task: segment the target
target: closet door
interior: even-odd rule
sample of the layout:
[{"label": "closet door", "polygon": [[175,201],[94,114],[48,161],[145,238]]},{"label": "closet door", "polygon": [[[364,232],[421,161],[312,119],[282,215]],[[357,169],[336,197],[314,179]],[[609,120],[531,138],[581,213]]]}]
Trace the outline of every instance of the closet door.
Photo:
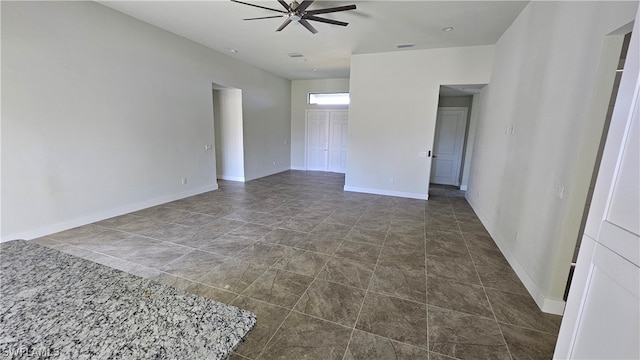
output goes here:
[{"label": "closet door", "polygon": [[328,163],[328,128],[329,112],[322,110],[308,110],[306,115],[307,119],[307,160],[306,164],[307,170],[311,170],[326,171]]},{"label": "closet door", "polygon": [[346,169],[347,147],[348,112],[345,110],[343,111],[330,111],[329,131],[328,164],[328,171],[332,172],[345,173]]},{"label": "closet door", "polygon": [[306,126],[307,130],[306,141],[306,169],[314,171],[328,171],[332,172],[345,173],[346,169],[348,114],[348,110],[307,110],[306,115]]}]

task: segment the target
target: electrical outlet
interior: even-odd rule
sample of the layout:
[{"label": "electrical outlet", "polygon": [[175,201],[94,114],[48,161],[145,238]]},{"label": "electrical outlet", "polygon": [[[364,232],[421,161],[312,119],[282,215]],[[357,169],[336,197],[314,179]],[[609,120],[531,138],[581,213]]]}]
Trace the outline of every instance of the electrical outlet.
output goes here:
[{"label": "electrical outlet", "polygon": [[516,232],[515,235],[515,242],[518,242],[519,240],[519,232]]},{"label": "electrical outlet", "polygon": [[205,146],[205,150],[212,150],[213,146],[210,144],[206,144]]},{"label": "electrical outlet", "polygon": [[181,178],[181,184],[183,185],[187,184],[187,178]]},{"label": "electrical outlet", "polygon": [[394,183],[394,178],[389,178],[389,183],[392,184]]},{"label": "electrical outlet", "polygon": [[277,165],[277,161],[273,161],[273,166],[276,166]]},{"label": "electrical outlet", "polygon": [[557,186],[555,190],[555,197],[559,199],[563,199],[565,192],[565,187],[563,186]]}]

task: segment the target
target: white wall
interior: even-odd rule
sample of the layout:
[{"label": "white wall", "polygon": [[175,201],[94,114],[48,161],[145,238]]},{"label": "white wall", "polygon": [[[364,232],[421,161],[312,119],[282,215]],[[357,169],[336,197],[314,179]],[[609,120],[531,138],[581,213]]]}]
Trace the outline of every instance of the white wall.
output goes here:
[{"label": "white wall", "polygon": [[244,181],[244,148],[243,127],[242,104],[242,91],[239,89],[213,89],[213,95],[215,142],[216,159],[217,179],[236,181]]},{"label": "white wall", "polygon": [[[583,208],[609,96],[597,96],[596,77],[605,35],[633,20],[637,2],[531,2],[503,35],[496,45],[495,62],[491,79],[482,96],[467,198],[539,306],[545,311],[561,313],[563,308],[562,298],[582,212],[579,203]],[[618,53],[609,55],[610,77],[607,90],[610,94]],[[557,186],[564,186],[566,190],[563,200],[554,196]],[[588,116],[590,111],[602,112],[601,118]],[[514,134],[505,134],[505,127],[514,127]]]},{"label": "white wall", "polygon": [[440,85],[489,83],[494,46],[477,46],[475,47],[453,48],[352,55],[350,86],[351,98],[349,117],[349,146],[345,190],[419,198],[426,199],[432,158],[421,158],[418,153],[432,149]]},{"label": "white wall", "polygon": [[[328,106],[316,105],[311,105],[307,103],[307,97],[308,93],[328,93],[349,92],[349,79],[312,79],[308,80],[293,80],[291,83],[291,169],[306,170],[306,159],[305,157],[306,145],[305,141],[306,137],[306,115],[305,110],[310,109],[324,109]],[[348,106],[331,106],[331,108],[348,108]]]},{"label": "white wall", "polygon": [[[290,81],[239,62],[229,57],[95,3],[90,2],[2,2],[2,222],[2,239],[35,237],[110,216],[216,188],[215,151],[205,151],[203,146],[214,142],[212,83],[242,89],[245,138],[245,178],[256,178],[279,170],[272,165],[275,158],[288,169],[290,148],[281,144],[290,135]],[[182,177],[189,179],[185,186],[180,181]]]},{"label": "white wall", "polygon": [[257,69],[261,74],[248,75],[261,85],[253,92],[247,92],[247,87],[242,87],[243,93],[243,107],[244,161],[245,182],[251,180],[288,170],[290,169],[291,156],[289,143],[291,124],[290,96],[291,88],[291,81],[280,78],[270,88],[271,79],[276,76]]},{"label": "white wall", "polygon": [[472,100],[471,111],[469,118],[465,148],[464,161],[462,172],[461,187],[459,188],[465,192],[468,188],[468,184],[471,168],[476,131],[480,106],[480,98],[482,93],[473,95]]}]

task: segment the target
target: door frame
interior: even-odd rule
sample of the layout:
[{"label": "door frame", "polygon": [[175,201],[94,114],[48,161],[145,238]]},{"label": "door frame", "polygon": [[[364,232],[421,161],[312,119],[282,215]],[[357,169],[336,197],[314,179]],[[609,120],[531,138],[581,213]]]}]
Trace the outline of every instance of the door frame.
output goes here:
[{"label": "door frame", "polygon": [[[433,156],[437,155],[436,154],[437,129],[438,125],[438,114],[441,110],[445,110],[464,111],[464,130],[462,136],[462,141],[460,145],[460,153],[459,157],[458,166],[456,172],[455,186],[459,187],[461,183],[463,164],[465,149],[465,145],[467,141],[469,122],[469,107],[442,107],[438,106],[436,114],[436,120],[434,129],[433,152]],[[430,184],[433,176],[433,172],[434,160],[432,157],[429,182]]]},{"label": "door frame", "polygon": [[[636,223],[629,224],[627,220],[619,216],[632,206],[638,205],[620,201],[622,195],[617,191],[637,191],[637,180],[630,176],[637,168],[637,153],[633,150],[640,140],[632,130],[640,132],[637,127],[640,120],[640,29],[640,10],[636,15],[635,22],[625,64],[597,177],[591,205],[588,215],[576,266],[554,354],[554,359],[568,359],[577,358],[596,336],[599,343],[592,343],[605,351],[609,348],[622,349],[619,339],[610,340],[619,324],[603,321],[600,317],[611,318],[609,314],[604,315],[599,312],[602,308],[613,309],[615,317],[629,319],[632,328],[638,329],[638,318],[617,307],[613,301],[606,304],[600,299],[609,297],[610,292],[602,291],[602,284],[614,284],[627,295],[635,296],[635,307],[640,303],[640,238],[637,233]],[[625,336],[621,339],[627,344],[637,345],[636,335],[621,331]],[[633,357],[640,353],[640,347],[626,347],[627,353],[620,356],[629,357],[629,353],[636,351]]]}]

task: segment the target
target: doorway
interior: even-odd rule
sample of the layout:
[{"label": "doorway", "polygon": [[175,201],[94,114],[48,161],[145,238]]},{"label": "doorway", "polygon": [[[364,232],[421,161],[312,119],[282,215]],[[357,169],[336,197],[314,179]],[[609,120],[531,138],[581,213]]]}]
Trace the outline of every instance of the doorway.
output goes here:
[{"label": "doorway", "polygon": [[346,169],[347,141],[348,119],[348,110],[306,110],[306,169],[316,171],[324,171],[340,173],[345,173]]},{"label": "doorway", "polygon": [[439,108],[437,114],[432,165],[430,182],[434,184],[460,186],[460,179],[462,163],[464,139],[465,139],[468,110],[466,107],[451,107],[449,108]]},{"label": "doorway", "polygon": [[242,89],[231,88],[216,84],[213,84],[213,107],[215,142],[216,170],[217,178],[224,180],[244,182],[244,147],[243,124],[242,101]]},{"label": "doorway", "polygon": [[[470,166],[473,153],[475,133],[480,110],[480,106],[483,88],[488,84],[449,84],[440,86],[438,102],[438,111],[436,119],[436,129],[434,129],[433,152],[436,157],[431,159],[429,182],[433,184],[446,184],[457,187],[462,191],[466,191],[471,170]],[[448,165],[438,159],[444,160],[445,156],[436,154],[441,150],[435,148],[443,146],[447,141],[439,140],[439,133],[448,131],[454,134],[453,140],[449,139],[449,143],[459,146],[462,139],[462,146],[461,155],[455,157],[457,164],[451,168],[447,169]],[[466,110],[466,117],[463,126],[465,130],[461,131],[462,137],[457,132],[458,124],[450,127],[454,129],[442,129],[442,115],[441,111],[446,109],[453,110]]]}]

